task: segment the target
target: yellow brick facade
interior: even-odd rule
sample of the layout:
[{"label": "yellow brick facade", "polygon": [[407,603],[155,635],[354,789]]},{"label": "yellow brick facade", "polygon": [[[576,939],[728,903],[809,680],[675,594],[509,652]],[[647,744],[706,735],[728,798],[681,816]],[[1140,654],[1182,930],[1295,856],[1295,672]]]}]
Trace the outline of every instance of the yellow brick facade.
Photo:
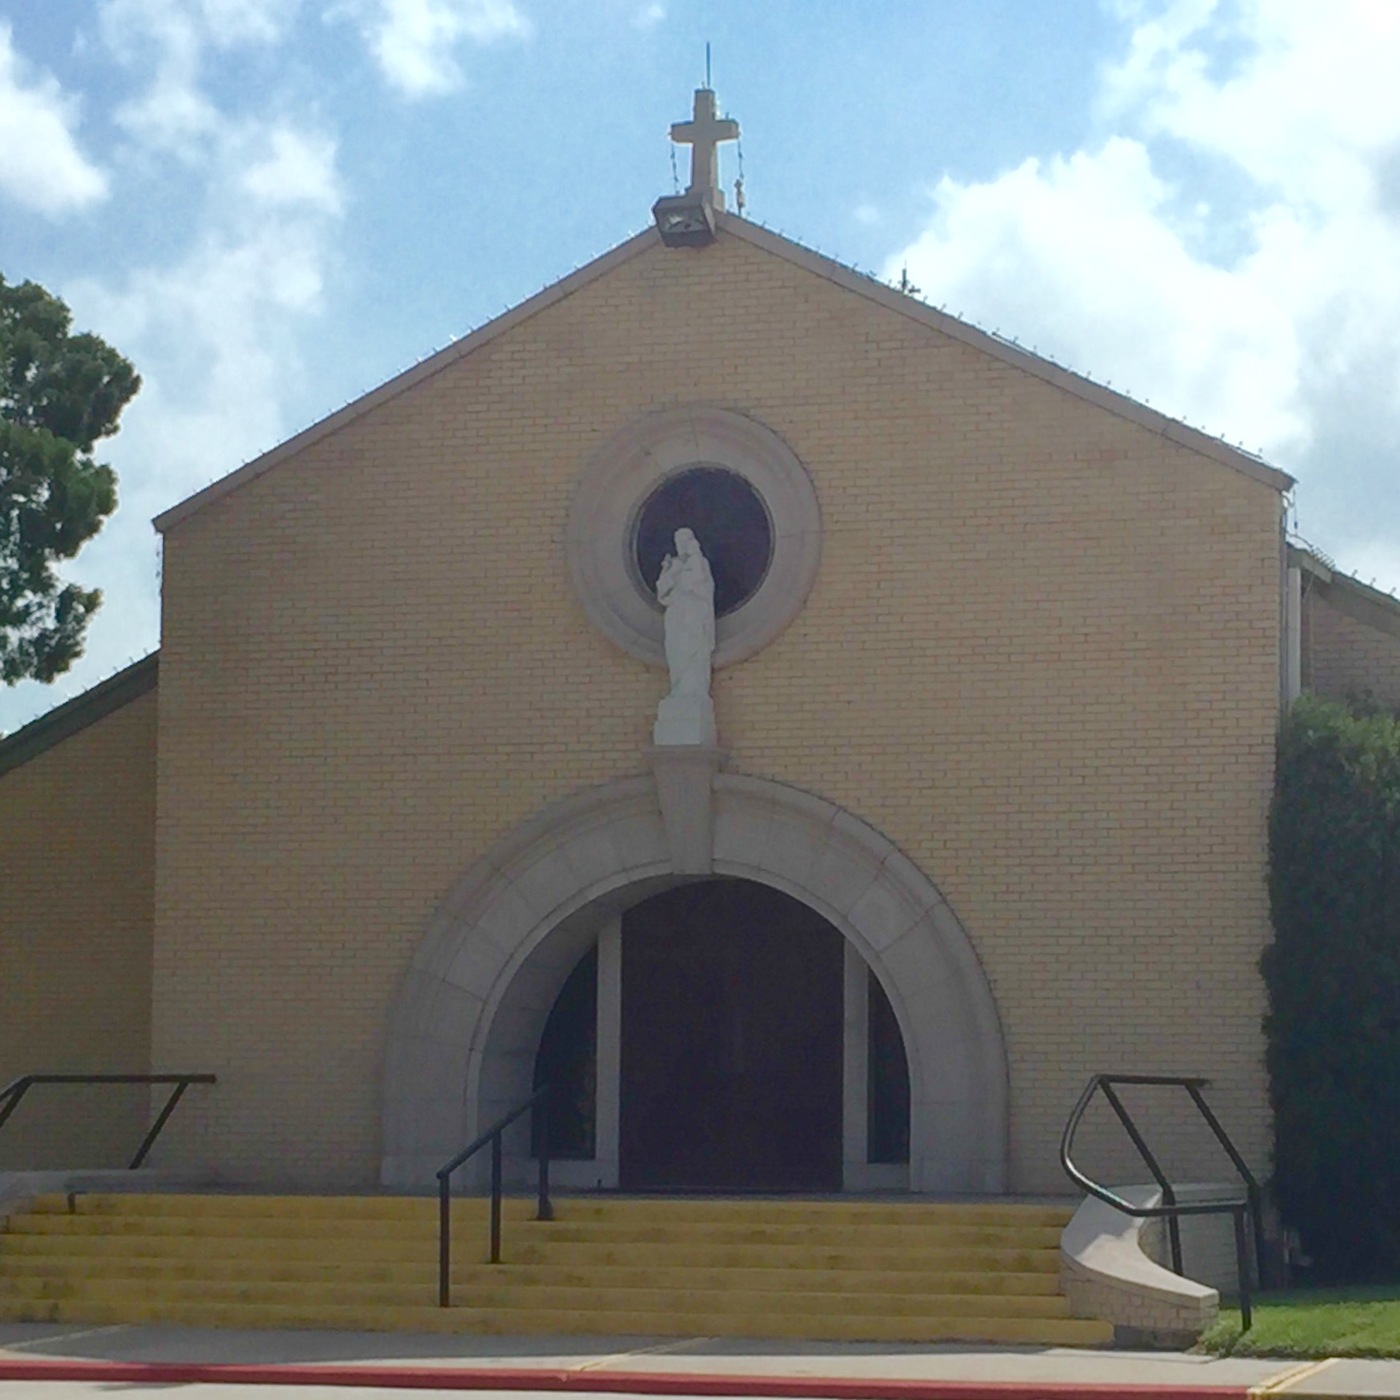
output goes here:
[{"label": "yellow brick facade", "polygon": [[[28,1073],[147,1072],[150,1067],[151,954],[154,880],[156,697],[148,691],[0,775],[0,1086]],[[0,1134],[0,1168],[126,1166],[149,1122],[147,1090],[35,1087]]]},{"label": "yellow brick facade", "polygon": [[[754,416],[790,444],[814,480],[823,518],[822,567],[803,611],[777,642],[715,678],[719,730],[729,768],[817,792],[879,828],[935,881],[972,937],[999,1006],[1011,1069],[1011,1186],[1060,1191],[1057,1136],[1087,1074],[1107,1070],[1209,1074],[1221,1116],[1262,1170],[1267,1140],[1257,955],[1269,936],[1263,853],[1279,695],[1280,499],[1269,486],[743,240],[724,236],[702,252],[650,248],[170,527],[165,547],[153,1032],[156,1058],[221,1075],[165,1160],[210,1161],[237,1179],[359,1186],[376,1180],[385,1013],[435,907],[452,881],[515,824],[574,790],[643,771],[662,674],[626,656],[590,625],[570,587],[563,546],[570,499],[591,452],[639,414],[693,401]],[[1221,1166],[1184,1132],[1167,1155],[1170,1169],[1218,1178]],[[1104,1140],[1099,1164],[1112,1173],[1127,1160]]]}]

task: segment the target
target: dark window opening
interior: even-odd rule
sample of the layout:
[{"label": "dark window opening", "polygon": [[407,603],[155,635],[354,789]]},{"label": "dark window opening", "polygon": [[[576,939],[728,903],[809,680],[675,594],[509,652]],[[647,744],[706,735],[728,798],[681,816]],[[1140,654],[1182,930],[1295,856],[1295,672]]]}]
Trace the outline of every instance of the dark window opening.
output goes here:
[{"label": "dark window opening", "polygon": [[[592,1160],[596,1150],[597,946],[585,953],[563,985],[548,1016],[536,1056],[533,1080],[535,1090],[547,1084],[552,1087],[547,1114],[550,1157],[554,1158]],[[540,1144],[540,1119],[537,1113],[532,1121],[532,1153],[538,1156]]]},{"label": "dark window opening", "polygon": [[867,1160],[871,1163],[905,1163],[909,1162],[910,1093],[907,1060],[901,1032],[889,1000],[877,977],[870,973],[868,977],[868,1085]]},{"label": "dark window opening", "polygon": [[746,479],[734,471],[715,466],[698,466],[685,469],[663,481],[643,504],[633,530],[633,563],[645,592],[653,599],[664,556],[675,551],[674,534],[680,527],[692,529],[711,568],[715,583],[715,613],[720,618],[742,606],[759,588],[771,564],[773,549],[772,525],[762,499]]}]

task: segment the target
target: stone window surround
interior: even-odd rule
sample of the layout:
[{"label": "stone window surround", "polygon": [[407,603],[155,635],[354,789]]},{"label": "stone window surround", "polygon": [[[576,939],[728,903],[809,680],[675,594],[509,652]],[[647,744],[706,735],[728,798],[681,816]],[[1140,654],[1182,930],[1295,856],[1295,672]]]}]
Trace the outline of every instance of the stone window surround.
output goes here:
[{"label": "stone window surround", "polygon": [[633,656],[657,667],[665,666],[662,612],[638,583],[632,561],[632,534],[638,513],[657,485],[689,467],[720,466],[744,478],[761,498],[772,523],[773,557],[761,585],[744,604],[717,622],[714,664],[719,667],[747,659],[774,640],[799,612],[813,584],[820,560],[821,522],[815,487],[799,459],[777,434],[753,418],[719,406],[689,405],[646,414],[617,431],[589,460],[573,496],[566,536],[566,551],[574,588],[588,616],[608,637]]}]

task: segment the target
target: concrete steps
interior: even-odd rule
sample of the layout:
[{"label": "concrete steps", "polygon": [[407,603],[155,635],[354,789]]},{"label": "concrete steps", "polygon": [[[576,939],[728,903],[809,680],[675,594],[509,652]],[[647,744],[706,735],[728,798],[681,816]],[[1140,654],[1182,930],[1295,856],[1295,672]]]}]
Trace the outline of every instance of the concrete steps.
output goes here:
[{"label": "concrete steps", "polygon": [[0,1321],[111,1323],[169,1322],[203,1326],[302,1327],[520,1334],[681,1335],[895,1341],[957,1340],[1100,1346],[1112,1339],[1107,1324],[1072,1317],[1058,1286],[1058,1244],[1069,1208],[990,1204],[583,1197],[558,1199],[556,1222],[533,1222],[528,1201],[506,1202],[505,1264],[486,1266],[486,1204],[478,1199],[454,1202],[453,1308],[436,1305],[436,1201],[421,1198],[94,1194],[40,1199],[0,1231]]}]

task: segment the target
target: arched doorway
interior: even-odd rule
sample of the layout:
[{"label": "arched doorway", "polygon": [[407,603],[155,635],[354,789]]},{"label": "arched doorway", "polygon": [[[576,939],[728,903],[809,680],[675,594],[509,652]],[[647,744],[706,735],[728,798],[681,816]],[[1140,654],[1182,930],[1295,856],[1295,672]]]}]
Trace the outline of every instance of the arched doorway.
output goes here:
[{"label": "arched doorway", "polygon": [[[647,897],[624,912],[616,928],[619,956],[600,959],[596,945],[584,954],[566,978],[545,1022],[535,1059],[533,1084],[553,1086],[549,1131],[551,1155],[570,1171],[574,1163],[617,1162],[617,1184],[630,1191],[837,1191],[854,1182],[859,1157],[894,1185],[907,1180],[909,1111],[907,1056],[888,998],[835,926],[802,901],[757,881],[720,878],[689,882]],[[616,1102],[617,1113],[604,1113],[601,1134],[599,1105]]]},{"label": "arched doorway", "polygon": [[[653,779],[637,777],[583,793],[539,814],[498,843],[448,894],[414,957],[391,1017],[385,1058],[383,1183],[398,1186],[430,1185],[436,1168],[481,1128],[519,1103],[531,1090],[541,1035],[562,988],[588,949],[597,947],[599,1011],[621,1017],[622,918],[653,896],[691,883],[675,871]],[[908,1054],[908,1165],[891,1174],[865,1119],[851,1111],[853,1073],[843,1072],[842,1183],[848,1190],[901,1183],[919,1191],[994,1192],[1005,1190],[1007,1162],[1007,1082],[1004,1044],[992,994],[968,935],[943,897],[916,865],[870,825],[825,800],[779,783],[723,773],[714,778],[713,874],[781,891],[822,917],[843,938],[844,1013],[851,1061],[849,1025],[884,1004]],[[610,1047],[600,1035],[597,1047],[597,1156],[575,1184],[618,1184],[621,1163],[607,1145],[620,1142],[620,1102],[603,1087],[621,1081],[620,1036]],[[523,1181],[529,1165],[523,1155],[510,1165]],[[873,979],[884,999],[866,997]],[[607,987],[619,1003],[604,1009]]]}]

